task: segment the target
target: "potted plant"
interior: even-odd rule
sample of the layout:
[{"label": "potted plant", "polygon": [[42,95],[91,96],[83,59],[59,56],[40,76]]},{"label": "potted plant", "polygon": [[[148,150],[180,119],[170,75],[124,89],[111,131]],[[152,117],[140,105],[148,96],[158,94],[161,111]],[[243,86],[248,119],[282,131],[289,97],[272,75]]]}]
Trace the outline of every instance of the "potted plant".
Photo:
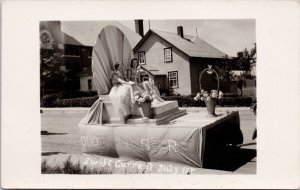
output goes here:
[{"label": "potted plant", "polygon": [[204,101],[208,112],[208,115],[211,116],[216,117],[215,111],[216,103],[217,99],[221,99],[223,97],[223,93],[221,91],[217,90],[212,90],[209,92],[205,91],[202,89],[200,93],[197,93],[197,94],[194,98],[195,101],[202,100],[200,101]]}]

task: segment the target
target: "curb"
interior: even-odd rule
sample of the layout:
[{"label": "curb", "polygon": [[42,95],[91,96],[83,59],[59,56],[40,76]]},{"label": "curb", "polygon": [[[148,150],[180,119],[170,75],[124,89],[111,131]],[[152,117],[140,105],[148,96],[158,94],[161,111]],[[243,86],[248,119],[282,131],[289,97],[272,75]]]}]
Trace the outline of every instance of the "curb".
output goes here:
[{"label": "curb", "polygon": [[[86,113],[89,109],[89,107],[65,107],[63,108],[40,108],[43,112],[44,113]],[[250,107],[216,107],[216,110],[225,111],[244,111],[251,110]],[[184,109],[188,111],[186,112],[193,112],[206,111],[206,108],[204,107],[180,107],[180,109]]]},{"label": "curb", "polygon": [[76,107],[70,107],[66,108],[40,108],[43,112],[44,113],[86,113],[89,109],[90,108]]}]

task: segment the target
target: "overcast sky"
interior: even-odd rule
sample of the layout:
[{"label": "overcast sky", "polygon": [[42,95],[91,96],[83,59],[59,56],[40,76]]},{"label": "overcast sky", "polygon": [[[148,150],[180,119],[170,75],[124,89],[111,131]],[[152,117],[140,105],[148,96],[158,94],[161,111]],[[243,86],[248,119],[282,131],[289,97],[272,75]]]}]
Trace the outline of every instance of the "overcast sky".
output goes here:
[{"label": "overcast sky", "polygon": [[[239,20],[234,19],[232,20],[222,20],[150,20],[150,27],[151,29],[164,31],[177,33],[177,26],[183,26],[184,34],[196,36],[196,27],[197,29],[198,37],[206,41],[217,48],[230,56],[236,56],[238,51],[240,51],[246,48],[251,49],[256,41],[255,28],[255,19]],[[134,21],[120,21],[121,23],[135,31],[135,26]],[[149,21],[144,19],[144,34],[149,30]]]}]

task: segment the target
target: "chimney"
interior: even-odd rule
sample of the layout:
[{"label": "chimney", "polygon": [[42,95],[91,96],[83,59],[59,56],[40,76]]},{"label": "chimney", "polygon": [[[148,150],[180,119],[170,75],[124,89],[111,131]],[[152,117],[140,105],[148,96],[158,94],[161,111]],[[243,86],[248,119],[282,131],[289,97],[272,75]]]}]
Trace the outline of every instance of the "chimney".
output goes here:
[{"label": "chimney", "polygon": [[138,33],[142,38],[144,35],[143,24],[143,20],[135,20],[135,27],[136,33]]},{"label": "chimney", "polygon": [[182,39],[184,35],[183,34],[183,27],[182,26],[178,26],[177,29],[177,35],[181,37]]}]

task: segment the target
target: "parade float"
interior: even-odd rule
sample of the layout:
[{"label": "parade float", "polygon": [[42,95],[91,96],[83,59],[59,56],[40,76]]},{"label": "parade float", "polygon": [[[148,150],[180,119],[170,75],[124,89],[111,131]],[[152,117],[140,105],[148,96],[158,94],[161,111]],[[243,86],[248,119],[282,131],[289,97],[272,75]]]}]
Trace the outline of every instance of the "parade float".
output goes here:
[{"label": "parade float", "polygon": [[[113,87],[111,83],[111,74],[115,69],[115,63],[122,63],[125,69],[130,67],[130,62],[133,57],[132,49],[125,35],[117,28],[113,26],[106,26],[99,34],[93,49],[92,60],[92,67],[94,83],[98,92],[99,98],[89,110],[86,115],[79,124],[79,130],[82,152],[88,155],[94,155],[134,162],[157,163],[161,162],[179,164],[191,167],[200,168],[209,168],[213,160],[222,159],[219,150],[226,146],[232,146],[243,143],[243,137],[240,129],[239,116],[238,112],[220,111],[215,111],[215,107],[209,108],[209,102],[206,97],[208,108],[210,115],[205,112],[196,112],[190,113],[183,109],[178,107],[177,101],[162,101],[154,102],[156,98],[160,98],[158,93],[152,93],[156,90],[152,80],[153,91],[146,95],[132,92],[135,99],[131,108],[131,113],[129,118],[124,122],[115,108],[112,100],[109,95],[110,91]],[[216,95],[213,91],[212,96]]]}]

